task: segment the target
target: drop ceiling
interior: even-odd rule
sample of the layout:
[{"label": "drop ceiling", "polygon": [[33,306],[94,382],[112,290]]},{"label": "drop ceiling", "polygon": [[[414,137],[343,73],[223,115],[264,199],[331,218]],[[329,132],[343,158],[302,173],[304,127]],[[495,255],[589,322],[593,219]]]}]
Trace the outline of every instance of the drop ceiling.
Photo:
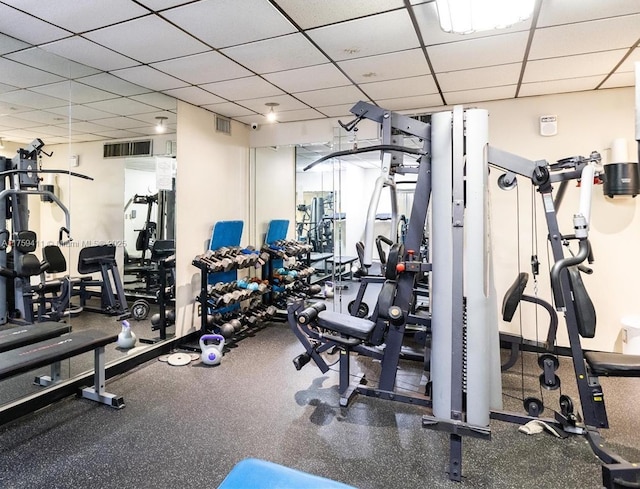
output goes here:
[{"label": "drop ceiling", "polygon": [[84,0],[0,0],[0,138],[25,143],[38,136],[50,143],[150,136],[156,117],[167,117],[168,128],[176,130],[176,98],[246,124],[266,124],[266,103],[277,102],[278,123],[345,116],[352,105],[361,99],[395,111],[430,110],[446,105],[578,91],[634,86],[634,61],[640,61],[640,0],[537,0],[534,16],[507,29],[464,35],[442,33],[433,1],[405,0]]}]

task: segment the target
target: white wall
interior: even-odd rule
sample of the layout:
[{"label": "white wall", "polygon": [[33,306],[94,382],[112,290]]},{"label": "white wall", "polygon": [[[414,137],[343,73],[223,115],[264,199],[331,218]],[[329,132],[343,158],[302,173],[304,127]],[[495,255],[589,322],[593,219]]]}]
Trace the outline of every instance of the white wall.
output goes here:
[{"label": "white wall", "polygon": [[249,209],[249,126],[232,121],[232,135],[216,133],[214,114],[178,100],[178,149],[177,159],[179,168],[176,179],[176,261],[177,286],[176,291],[177,314],[176,323],[176,336],[182,336],[200,328],[195,299],[199,292],[200,271],[191,264],[195,256],[205,251],[214,225],[218,221],[241,220],[245,222],[242,244],[247,244]]},{"label": "white wall", "polygon": [[295,208],[296,204],[295,165],[295,147],[288,146],[260,148],[255,149],[252,160],[252,219],[256,219],[252,226],[252,233],[250,239],[252,245],[259,247],[263,244],[270,220],[283,219],[289,220],[287,239],[295,239]]}]

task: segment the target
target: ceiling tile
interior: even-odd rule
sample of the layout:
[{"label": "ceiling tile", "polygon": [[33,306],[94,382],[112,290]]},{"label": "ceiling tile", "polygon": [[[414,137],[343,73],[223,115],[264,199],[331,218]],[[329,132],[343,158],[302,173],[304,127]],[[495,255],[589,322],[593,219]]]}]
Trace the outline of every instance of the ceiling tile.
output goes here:
[{"label": "ceiling tile", "polygon": [[599,88],[605,89],[610,88],[614,88],[627,87],[634,86],[635,82],[635,74],[631,71],[626,72],[621,72],[612,74]]},{"label": "ceiling tile", "polygon": [[146,135],[146,133],[141,131],[141,132],[130,131],[124,130],[113,130],[109,131],[95,131],[94,134],[110,139],[118,139],[137,138]]},{"label": "ceiling tile", "polygon": [[377,82],[360,84],[361,89],[369,96],[374,99],[379,99],[396,98],[400,96],[411,96],[437,93],[438,91],[435,83],[431,75],[413,77]]},{"label": "ceiling tile", "polygon": [[472,90],[464,90],[444,93],[445,99],[448,105],[474,103],[486,101],[507,99],[515,97],[516,85],[483,88]]},{"label": "ceiling tile", "polygon": [[427,47],[427,52],[433,65],[433,69],[437,73],[520,62],[524,59],[528,36],[528,32],[516,32],[466,40]]},{"label": "ceiling tile", "polygon": [[402,8],[404,4],[402,0],[368,0],[365,2],[346,2],[343,0],[305,0],[303,3],[298,0],[275,0],[301,28],[305,29],[356,18],[398,8]]},{"label": "ceiling tile", "polygon": [[[629,55],[621,65],[617,69],[618,72],[626,72],[628,71],[633,72],[635,69],[635,63],[640,61],[640,48],[636,47]],[[630,85],[633,86],[633,84]]]},{"label": "ceiling tile", "polygon": [[197,106],[225,102],[225,100],[209,92],[198,87],[186,87],[170,90],[163,92],[168,95],[192,104]]},{"label": "ceiling tile", "polygon": [[266,0],[204,0],[192,3],[163,12],[161,15],[188,32],[215,48],[221,48],[291,33],[296,29]]},{"label": "ceiling tile", "polygon": [[100,136],[93,134],[82,133],[80,134],[71,134],[69,138],[70,142],[85,142],[96,141],[112,139],[104,136]]},{"label": "ceiling tile", "polygon": [[88,107],[87,106],[74,104],[69,106],[50,109],[49,111],[60,115],[64,117],[71,118],[77,120],[92,120],[111,117],[113,116],[113,114]]},{"label": "ceiling tile", "polygon": [[484,31],[468,34],[459,34],[444,32],[440,26],[435,1],[414,6],[413,8],[420,31],[422,35],[425,46],[448,43],[498,35],[521,31],[528,31],[531,27],[531,19],[517,23],[508,28],[496,30]]},{"label": "ceiling tile", "polygon": [[232,117],[236,117],[240,116],[249,115],[253,113],[252,111],[246,108],[234,103],[230,102],[225,103],[206,105],[202,107],[206,109],[223,116]]},{"label": "ceiling tile", "polygon": [[25,144],[30,142],[41,135],[33,129],[13,129],[11,130],[2,132],[2,136],[12,141]]},{"label": "ceiling tile", "polygon": [[562,93],[589,90],[593,89],[603,80],[602,76],[569,79],[527,83],[522,84],[518,95],[519,97]]},{"label": "ceiling tile", "polygon": [[155,11],[158,11],[184,4],[192,2],[192,0],[137,0],[142,4],[151,9]]},{"label": "ceiling tile", "polygon": [[139,64],[131,59],[121,55],[81,37],[76,36],[47,44],[41,46],[42,49],[51,52],[68,59],[105,71],[109,71],[133,66]]},{"label": "ceiling tile", "polygon": [[429,74],[430,71],[421,49],[414,49],[397,53],[387,54],[343,61],[338,63],[341,68],[357,83],[362,83],[387,80]]},{"label": "ceiling tile", "polygon": [[630,14],[640,13],[640,5],[637,1],[621,0],[607,0],[604,2],[601,0],[580,0],[578,9],[575,2],[542,2],[540,13],[537,24],[538,27],[544,27],[554,25],[567,24]]},{"label": "ceiling tile", "polygon": [[437,78],[442,91],[448,92],[483,88],[517,84],[520,76],[521,67],[521,63],[509,64],[466,70],[447,72],[437,74]]},{"label": "ceiling tile", "polygon": [[365,98],[361,90],[352,85],[348,86],[338,87],[320,90],[297,93],[294,96],[311,106],[351,103],[352,105]]},{"label": "ceiling tile", "polygon": [[53,73],[66,78],[74,78],[96,74],[99,70],[69,60],[47,51],[37,48],[29,49],[7,55],[6,57],[13,60],[32,67],[36,66],[40,69]]},{"label": "ceiling tile", "polygon": [[136,67],[113,71],[113,75],[149,89],[159,91],[183,87],[187,85],[187,83],[148,66],[138,66]]},{"label": "ceiling tile", "polygon": [[43,94],[80,104],[115,98],[117,96],[111,93],[86,85],[72,81],[66,81],[57,83],[45,85],[37,87],[34,87],[30,90]]},{"label": "ceiling tile", "polygon": [[5,93],[11,91],[17,90],[20,88],[15,86],[4,84],[5,83],[0,83],[0,93]]},{"label": "ceiling tile", "polygon": [[0,115],[0,126],[9,127],[13,129],[21,129],[40,126],[42,124],[32,121],[25,120],[20,118],[6,115],[4,116]]},{"label": "ceiling tile", "polygon": [[28,14],[15,9],[0,3],[0,19],[2,19],[2,33],[31,44],[36,45],[49,42],[69,36],[71,33],[36,18]]},{"label": "ceiling tile", "polygon": [[385,108],[385,109],[397,111],[402,110],[415,110],[443,105],[442,104],[442,100],[438,94],[432,94],[430,95],[423,95],[411,97],[407,97],[388,99],[384,99],[376,101],[380,106]]},{"label": "ceiling tile", "polygon": [[640,36],[640,14],[608,19],[537,29],[533,38],[529,59],[540,59],[624,48],[629,48],[635,44]]},{"label": "ceiling tile", "polygon": [[328,63],[326,64],[274,73],[264,75],[265,78],[275,85],[288,92],[295,92],[326,88],[337,86],[342,86],[350,84],[349,79],[332,64]]},{"label": "ceiling tile", "polygon": [[18,50],[27,48],[30,46],[29,44],[10,37],[0,33],[0,55],[2,55],[13,52]]},{"label": "ceiling tile", "polygon": [[69,119],[67,116],[63,116],[55,113],[42,110],[32,110],[34,111],[21,112],[19,116],[20,118],[25,120],[37,122],[41,124],[59,125],[67,123]]},{"label": "ceiling tile", "polygon": [[167,111],[157,111],[157,110],[153,112],[140,113],[131,115],[130,118],[134,119],[139,120],[144,123],[151,125],[157,124],[157,118],[162,117],[166,118],[166,124],[170,126],[177,123],[177,114],[173,112]]},{"label": "ceiling tile", "polygon": [[139,120],[130,118],[128,117],[120,116],[118,117],[110,117],[102,119],[97,119],[96,122],[101,125],[107,127],[115,129],[130,129],[137,128],[141,127],[145,123]]},{"label": "ceiling tile", "polygon": [[242,105],[256,112],[266,114],[270,109],[264,104],[269,103],[277,103],[280,105],[274,108],[274,112],[279,112],[293,110],[304,109],[308,108],[305,104],[288,95],[283,95],[279,96],[276,96],[252,99],[242,101]]},{"label": "ceiling tile", "polygon": [[28,90],[18,90],[1,94],[0,95],[0,101],[14,105],[14,104],[35,109],[46,109],[67,106],[69,102],[63,99],[41,94]]},{"label": "ceiling tile", "polygon": [[408,13],[405,9],[399,10],[311,30],[307,33],[329,57],[337,61],[363,57],[409,49],[419,47],[419,42]]},{"label": "ceiling tile", "polygon": [[278,112],[276,120],[279,122],[287,122],[307,120],[318,119],[325,118],[326,116],[313,109],[308,108],[298,110]]},{"label": "ceiling tile", "polygon": [[344,104],[340,105],[333,105],[327,106],[317,107],[317,110],[329,117],[337,117],[350,116],[354,115],[349,111],[353,106],[353,104]]},{"label": "ceiling tile", "polygon": [[255,123],[259,124],[258,129],[259,130],[261,126],[268,126],[274,123],[269,121],[263,115],[259,114],[253,114],[251,115],[247,115],[234,117],[234,119],[245,124],[251,124]]},{"label": "ceiling tile", "polygon": [[169,110],[176,110],[177,104],[175,98],[161,93],[153,92],[151,93],[143,94],[130,97],[132,99],[152,106],[160,109]]},{"label": "ceiling tile", "polygon": [[524,83],[580,77],[596,75],[608,75],[627,52],[627,50],[616,50],[587,54],[570,56],[540,60],[532,60],[527,63],[523,80]]},{"label": "ceiling tile", "polygon": [[122,96],[127,96],[138,95],[144,93],[148,93],[150,89],[136,85],[108,73],[100,73],[98,74],[81,78],[75,81]]},{"label": "ceiling tile", "polygon": [[35,133],[40,134],[39,138],[43,140],[46,143],[50,143],[50,138],[46,136],[69,136],[69,129],[68,125],[61,126],[51,125],[47,125],[45,126],[37,126],[30,129]]},{"label": "ceiling tile", "polygon": [[144,63],[149,63],[203,52],[209,49],[206,45],[165,21],[154,15],[144,17],[101,29],[83,35],[84,36],[108,48]]},{"label": "ceiling tile", "polygon": [[74,32],[84,32],[123,21],[149,13],[149,11],[129,0],[110,0],[106,2],[84,2],[76,0],[57,0],[53,2],[43,2],[39,0],[11,0],[13,6],[58,26]]},{"label": "ceiling tile", "polygon": [[54,83],[65,80],[61,77],[35,68],[33,68],[4,58],[0,58],[0,73],[2,73],[2,79],[3,83],[22,88],[26,88],[50,83]]},{"label": "ceiling tile", "polygon": [[280,95],[284,95],[284,92],[265,80],[257,76],[253,76],[238,79],[207,84],[200,86],[208,91],[225,98],[229,100],[240,100]]},{"label": "ceiling tile", "polygon": [[217,52],[210,51],[208,52],[152,64],[151,66],[163,72],[193,84],[198,84],[225,80],[249,76],[252,73],[238,64]]},{"label": "ceiling tile", "polygon": [[129,115],[157,111],[157,108],[133,100],[129,98],[119,98],[105,101],[95,102],[85,104],[86,107],[92,108],[113,114],[122,115]]},{"label": "ceiling tile", "polygon": [[70,122],[69,126],[71,134],[79,132],[95,132],[109,130],[106,127],[96,123],[84,121],[79,121],[75,122]]},{"label": "ceiling tile", "polygon": [[224,49],[222,52],[254,72],[261,74],[326,63],[328,59],[300,33],[293,34]]}]

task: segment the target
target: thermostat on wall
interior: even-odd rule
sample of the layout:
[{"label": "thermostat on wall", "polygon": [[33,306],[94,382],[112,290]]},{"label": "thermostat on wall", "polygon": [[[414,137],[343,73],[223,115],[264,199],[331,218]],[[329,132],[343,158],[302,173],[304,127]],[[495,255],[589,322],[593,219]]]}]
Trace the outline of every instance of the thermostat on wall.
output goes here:
[{"label": "thermostat on wall", "polygon": [[557,115],[544,115],[546,116],[541,116],[539,121],[540,125],[540,136],[553,136],[557,134]]}]

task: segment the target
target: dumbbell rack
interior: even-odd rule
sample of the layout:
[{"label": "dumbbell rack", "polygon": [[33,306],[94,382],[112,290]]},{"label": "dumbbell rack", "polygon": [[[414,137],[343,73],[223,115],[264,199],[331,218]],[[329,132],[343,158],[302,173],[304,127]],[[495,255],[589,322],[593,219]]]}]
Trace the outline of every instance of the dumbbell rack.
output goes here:
[{"label": "dumbbell rack", "polygon": [[[269,304],[277,306],[285,319],[286,317],[286,302],[291,298],[305,298],[318,292],[309,285],[311,275],[315,273],[314,269],[310,267],[307,259],[312,248],[311,245],[286,239],[289,222],[288,220],[272,220],[269,225],[264,244],[261,250],[269,254],[271,258],[265,267],[266,273],[265,278],[269,280],[273,291],[269,296]],[[287,263],[293,258],[297,259],[294,266]],[[305,260],[298,260],[304,255]]]},{"label": "dumbbell rack", "polygon": [[[243,225],[242,221],[224,221],[216,223],[208,251],[195,257],[192,264],[200,270],[201,277],[199,294],[196,299],[199,304],[200,324],[200,335],[211,332],[222,333],[221,326],[235,319],[238,327],[231,336],[227,338],[227,343],[240,339],[247,330],[261,326],[261,323],[275,313],[275,309],[263,306],[263,295],[269,292],[270,288],[259,279],[243,281],[238,279],[238,270],[254,268],[262,270],[270,255],[257,251],[250,246],[243,248],[239,246]],[[208,323],[210,318],[214,318],[215,324]],[[199,350],[199,346],[193,349]]]}]

